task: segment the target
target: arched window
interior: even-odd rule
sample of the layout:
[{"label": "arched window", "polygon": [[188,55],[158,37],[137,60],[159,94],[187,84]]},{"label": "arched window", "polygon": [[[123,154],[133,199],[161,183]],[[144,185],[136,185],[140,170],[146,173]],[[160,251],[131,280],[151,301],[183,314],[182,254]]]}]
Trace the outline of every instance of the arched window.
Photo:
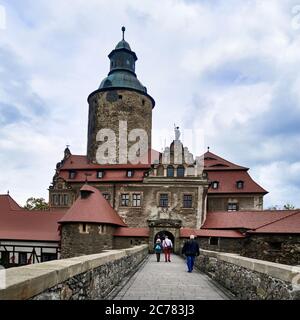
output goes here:
[{"label": "arched window", "polygon": [[185,169],[184,166],[179,166],[177,169],[177,177],[184,177],[185,173]]},{"label": "arched window", "polygon": [[219,182],[217,181],[213,181],[212,184],[212,189],[218,189],[219,187]]},{"label": "arched window", "polygon": [[244,187],[244,181],[237,181],[236,184],[237,189],[243,189]]},{"label": "arched window", "polygon": [[168,166],[167,171],[167,177],[174,177],[174,167],[172,166]]}]

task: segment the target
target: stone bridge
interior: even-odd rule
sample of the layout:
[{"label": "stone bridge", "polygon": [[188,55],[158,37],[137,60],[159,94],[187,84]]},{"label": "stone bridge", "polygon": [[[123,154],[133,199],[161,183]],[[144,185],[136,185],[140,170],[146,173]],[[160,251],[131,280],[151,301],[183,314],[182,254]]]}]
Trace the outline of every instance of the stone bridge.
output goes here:
[{"label": "stone bridge", "polygon": [[300,299],[300,268],[242,257],[236,254],[221,253],[202,250],[196,261],[197,269],[192,273],[187,273],[184,259],[179,256],[173,255],[171,264],[163,262],[157,263],[154,255],[148,255],[148,246],[142,245],[130,249],[105,251],[103,253],[55,261],[15,268],[0,271],[0,300],[23,300],[27,299],[40,300],[83,300],[87,299],[100,300],[104,299],[111,300],[211,300],[238,299]]}]

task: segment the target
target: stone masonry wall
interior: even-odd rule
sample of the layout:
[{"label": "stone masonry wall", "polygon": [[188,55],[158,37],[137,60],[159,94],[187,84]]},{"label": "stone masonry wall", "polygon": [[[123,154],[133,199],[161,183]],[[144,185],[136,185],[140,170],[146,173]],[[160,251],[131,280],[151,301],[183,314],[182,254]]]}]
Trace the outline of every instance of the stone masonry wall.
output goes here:
[{"label": "stone masonry wall", "polygon": [[239,210],[262,210],[263,208],[263,198],[260,196],[255,195],[245,196],[234,195],[222,196],[218,196],[208,194],[208,212],[221,211],[227,211],[228,207],[228,203],[238,203]]},{"label": "stone masonry wall", "polygon": [[206,251],[202,250],[201,254],[196,260],[195,264],[200,270],[206,273],[221,285],[229,290],[240,300],[300,300],[300,267],[295,267],[259,260],[242,257],[236,254],[221,253],[210,251]]},{"label": "stone masonry wall", "polygon": [[142,245],[129,249],[108,251],[98,254],[48,262],[44,263],[9,269],[5,270],[7,287],[0,291],[0,300],[25,300],[29,299],[38,300],[97,300],[106,299],[113,288],[121,282],[126,276],[135,271],[139,264],[144,260],[148,253],[148,246]]},{"label": "stone masonry wall", "polygon": [[87,231],[86,233],[80,232],[80,223],[74,223],[70,224],[62,224],[61,247],[61,256],[63,259],[77,256],[84,255],[99,253],[104,250],[113,248],[113,233],[116,229],[110,225],[106,225],[106,230],[105,234],[99,234],[99,224],[86,224]]},{"label": "stone masonry wall", "polygon": [[252,258],[265,260],[291,265],[300,265],[300,235],[258,235],[252,234],[250,238],[245,241],[245,245],[242,251],[242,255]]},{"label": "stone masonry wall", "polygon": [[[89,115],[88,138],[88,147],[87,154],[90,162],[96,163],[96,154],[98,147],[98,143],[96,140],[96,136],[99,130],[107,128],[111,129],[115,133],[117,141],[117,163],[119,163],[119,121],[127,121],[127,133],[134,129],[142,129],[146,131],[149,141],[149,148],[151,148],[152,111],[153,105],[149,97],[134,91],[128,90],[111,90],[107,92],[96,92],[89,97]],[[133,142],[128,143],[128,148],[135,143]]]}]

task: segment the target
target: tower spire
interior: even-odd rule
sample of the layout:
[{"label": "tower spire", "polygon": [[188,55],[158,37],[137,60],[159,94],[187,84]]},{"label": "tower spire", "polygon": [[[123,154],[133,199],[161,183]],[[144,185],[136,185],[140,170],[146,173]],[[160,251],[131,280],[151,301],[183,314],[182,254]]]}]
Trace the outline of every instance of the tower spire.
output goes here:
[{"label": "tower spire", "polygon": [[123,25],[122,30],[122,40],[125,41],[125,33],[126,29]]}]

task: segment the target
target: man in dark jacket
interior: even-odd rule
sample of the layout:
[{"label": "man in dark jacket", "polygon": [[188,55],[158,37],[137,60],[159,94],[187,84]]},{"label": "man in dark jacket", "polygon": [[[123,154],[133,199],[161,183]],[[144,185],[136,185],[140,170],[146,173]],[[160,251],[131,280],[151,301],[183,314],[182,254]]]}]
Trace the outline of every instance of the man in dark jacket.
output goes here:
[{"label": "man in dark jacket", "polygon": [[200,252],[199,246],[195,239],[194,235],[190,235],[190,240],[186,241],[182,249],[182,254],[184,254],[186,256],[187,260],[188,272],[192,272],[193,270],[195,258],[197,256],[199,256]]}]

